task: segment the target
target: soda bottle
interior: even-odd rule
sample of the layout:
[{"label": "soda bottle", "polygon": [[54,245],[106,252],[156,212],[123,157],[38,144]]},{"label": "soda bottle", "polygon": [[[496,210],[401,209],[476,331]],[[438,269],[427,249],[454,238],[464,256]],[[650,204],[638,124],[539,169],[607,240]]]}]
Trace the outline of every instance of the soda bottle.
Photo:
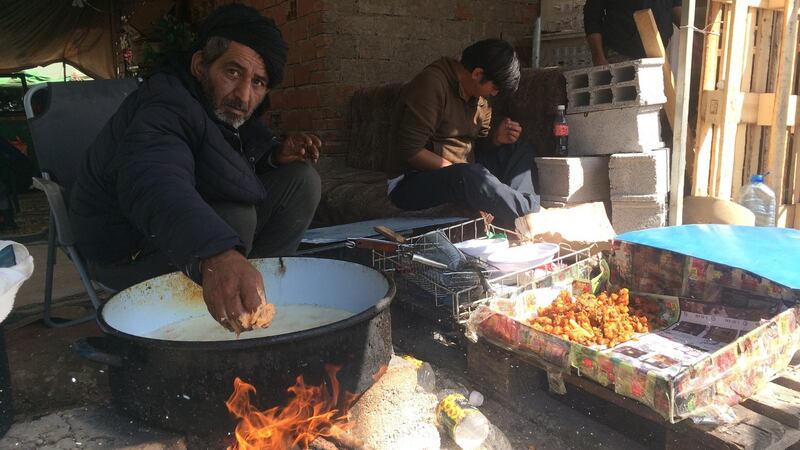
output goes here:
[{"label": "soda bottle", "polygon": [[553,134],[556,142],[555,149],[555,153],[559,156],[563,157],[567,156],[568,150],[568,139],[569,129],[565,114],[565,105],[558,105],[556,117],[553,124]]},{"label": "soda bottle", "polygon": [[475,407],[471,405],[463,394],[455,392],[449,393],[443,390],[440,394],[441,399],[438,404],[436,410],[437,421],[459,447],[464,450],[471,450],[480,448],[489,435],[490,429],[490,424],[487,418]]},{"label": "soda bottle", "polygon": [[750,182],[743,187],[739,194],[738,203],[745,207],[755,214],[755,226],[775,226],[776,195],[764,182],[764,175],[752,175]]}]

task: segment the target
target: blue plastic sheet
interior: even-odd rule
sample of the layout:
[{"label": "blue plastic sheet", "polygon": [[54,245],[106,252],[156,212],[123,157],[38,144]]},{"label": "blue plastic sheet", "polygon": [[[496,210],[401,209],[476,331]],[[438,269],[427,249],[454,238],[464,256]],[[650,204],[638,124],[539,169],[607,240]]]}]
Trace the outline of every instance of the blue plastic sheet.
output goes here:
[{"label": "blue plastic sheet", "polygon": [[730,225],[684,225],[671,227],[649,229],[625,233],[615,237],[619,240],[663,249],[748,271],[791,289],[800,289],[800,230],[768,227],[754,227]]}]

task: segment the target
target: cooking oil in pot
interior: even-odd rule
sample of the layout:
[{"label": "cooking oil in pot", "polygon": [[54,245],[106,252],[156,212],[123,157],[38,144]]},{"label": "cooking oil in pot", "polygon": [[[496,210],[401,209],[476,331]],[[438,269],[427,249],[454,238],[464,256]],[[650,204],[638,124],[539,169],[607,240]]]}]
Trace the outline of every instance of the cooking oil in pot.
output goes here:
[{"label": "cooking oil in pot", "polygon": [[[242,333],[238,339],[250,339],[290,333],[319,327],[345,319],[353,315],[350,311],[318,305],[304,304],[285,304],[276,306],[276,314],[270,327]],[[169,324],[149,333],[145,337],[161,340],[178,341],[224,341],[237,339],[236,334],[227,330],[214,320],[207,312],[202,315],[191,317]]]}]

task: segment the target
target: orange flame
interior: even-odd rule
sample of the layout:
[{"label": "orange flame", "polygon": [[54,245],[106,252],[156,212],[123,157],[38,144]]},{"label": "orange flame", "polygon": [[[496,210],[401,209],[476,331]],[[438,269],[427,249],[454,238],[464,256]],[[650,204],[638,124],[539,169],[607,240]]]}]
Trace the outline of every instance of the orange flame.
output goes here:
[{"label": "orange flame", "polygon": [[226,402],[229,411],[240,419],[235,430],[236,443],[227,450],[287,450],[295,448],[308,448],[311,442],[318,437],[334,437],[350,428],[348,412],[356,397],[350,393],[346,393],[341,412],[337,407],[337,401],[339,397],[339,384],[336,377],[339,367],[326,365],[325,369],[330,380],[330,393],[324,384],[317,386],[307,386],[302,376],[297,377],[295,385],[287,389],[292,397],[286,406],[259,411],[250,401],[250,394],[255,394],[256,390],[254,386],[243,381],[237,377],[234,382],[234,392]]}]

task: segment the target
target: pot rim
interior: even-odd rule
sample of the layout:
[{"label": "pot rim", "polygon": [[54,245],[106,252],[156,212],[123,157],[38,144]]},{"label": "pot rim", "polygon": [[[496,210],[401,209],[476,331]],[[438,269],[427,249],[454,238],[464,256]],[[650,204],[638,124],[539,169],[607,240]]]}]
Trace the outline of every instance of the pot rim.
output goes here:
[{"label": "pot rim", "polygon": [[363,311],[342,320],[313,328],[284,334],[247,339],[239,339],[224,341],[178,341],[154,339],[130,334],[113,327],[106,322],[102,314],[104,308],[107,303],[103,303],[96,311],[96,320],[101,330],[108,335],[146,345],[167,348],[198,350],[231,350],[248,349],[256,347],[260,348],[295,342],[318,337],[340,331],[371,319],[388,308],[396,293],[396,286],[394,280],[381,271],[375,270],[388,282],[388,288],[385,294],[375,304]]}]

